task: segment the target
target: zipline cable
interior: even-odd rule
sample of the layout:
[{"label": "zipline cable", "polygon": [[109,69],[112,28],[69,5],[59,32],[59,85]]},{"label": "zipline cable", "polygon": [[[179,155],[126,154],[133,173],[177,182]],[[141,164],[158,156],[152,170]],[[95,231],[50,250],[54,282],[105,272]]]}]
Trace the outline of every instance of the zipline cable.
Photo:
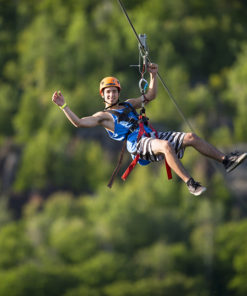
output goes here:
[{"label": "zipline cable", "polygon": [[[160,81],[162,85],[165,89],[170,99],[171,99],[175,106],[178,112],[184,121],[192,132],[195,133],[194,129],[187,118],[185,116],[175,99],[169,89],[164,80],[161,76],[159,72],[157,74]],[[118,2],[123,12],[126,17],[128,22],[132,29],[133,33],[134,33],[140,47],[140,49],[143,53],[147,53],[146,54],[147,61],[151,63],[151,61],[148,56],[148,54],[139,37],[132,23],[124,6],[121,0],[118,0]],[[209,160],[212,165],[217,172],[217,168],[223,176],[223,178],[225,177],[223,173],[215,164],[215,163],[210,160]],[[247,208],[243,201],[237,198],[237,201],[243,206],[246,211],[247,209]]]},{"label": "zipline cable", "polygon": [[[159,79],[161,83],[165,89],[169,97],[172,101],[174,104],[178,112],[184,121],[192,132],[195,133],[194,129],[188,120],[185,116],[169,89],[164,80],[161,76],[159,72],[157,74]],[[124,6],[121,0],[118,0],[120,6],[123,12],[126,17],[128,22],[131,27],[133,32],[134,32],[135,36],[138,41],[140,47],[143,52],[146,52],[146,50],[141,41],[132,23]],[[151,61],[147,55],[147,61],[151,63]]]}]

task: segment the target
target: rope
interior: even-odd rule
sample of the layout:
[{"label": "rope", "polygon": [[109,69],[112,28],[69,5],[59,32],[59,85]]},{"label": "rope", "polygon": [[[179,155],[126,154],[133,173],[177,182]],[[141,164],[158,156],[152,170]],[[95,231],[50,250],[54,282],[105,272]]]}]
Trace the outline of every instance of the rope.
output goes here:
[{"label": "rope", "polygon": [[126,141],[128,140],[125,140],[121,150],[118,162],[116,168],[115,168],[111,177],[109,181],[107,186],[110,188],[112,188],[113,183],[115,178],[118,173],[122,163],[125,149],[126,149]]}]

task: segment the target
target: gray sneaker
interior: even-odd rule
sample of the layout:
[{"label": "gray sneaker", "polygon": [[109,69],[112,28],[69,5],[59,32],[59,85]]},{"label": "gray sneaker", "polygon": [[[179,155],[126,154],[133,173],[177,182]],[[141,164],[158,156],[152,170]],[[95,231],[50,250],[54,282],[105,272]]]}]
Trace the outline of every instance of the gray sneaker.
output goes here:
[{"label": "gray sneaker", "polygon": [[186,183],[187,186],[189,191],[190,191],[190,193],[196,196],[198,196],[202,194],[202,193],[206,191],[206,187],[200,186],[202,185],[198,182],[197,182],[192,178],[190,178]]},{"label": "gray sneaker", "polygon": [[224,161],[223,159],[223,164],[225,168],[228,173],[230,172],[243,162],[246,158],[247,157],[247,153],[241,153],[237,151],[226,155]]}]

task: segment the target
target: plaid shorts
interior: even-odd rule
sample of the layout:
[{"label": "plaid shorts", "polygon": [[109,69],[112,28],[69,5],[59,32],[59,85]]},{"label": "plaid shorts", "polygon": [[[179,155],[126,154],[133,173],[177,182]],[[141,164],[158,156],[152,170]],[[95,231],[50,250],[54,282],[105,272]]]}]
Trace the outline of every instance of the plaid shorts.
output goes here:
[{"label": "plaid shorts", "polygon": [[[152,142],[155,138],[154,132],[153,134],[152,132],[151,137],[142,137],[137,144],[137,154],[140,154],[140,158],[148,161],[155,162],[159,161],[165,158],[163,154],[154,155],[153,151],[152,150]],[[165,140],[169,142],[173,147],[179,159],[183,157],[184,152],[184,148],[181,148],[185,134],[186,133],[180,132],[176,132],[168,131],[166,132],[158,132],[158,139]]]}]

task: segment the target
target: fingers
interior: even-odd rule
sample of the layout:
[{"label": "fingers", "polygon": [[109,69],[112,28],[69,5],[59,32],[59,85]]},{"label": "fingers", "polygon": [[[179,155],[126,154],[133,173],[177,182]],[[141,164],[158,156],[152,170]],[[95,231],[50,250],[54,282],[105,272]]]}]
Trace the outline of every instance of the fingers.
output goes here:
[{"label": "fingers", "polygon": [[153,63],[149,63],[148,66],[148,71],[152,74],[154,74],[158,72],[158,65]]},{"label": "fingers", "polygon": [[61,96],[61,92],[59,90],[60,94],[56,91],[55,91],[52,97],[52,100],[56,105],[58,101]]},{"label": "fingers", "polygon": [[57,91],[59,92],[55,91],[52,97],[52,99],[55,99],[62,96],[62,95],[61,91]]},{"label": "fingers", "polygon": [[52,101],[58,106],[60,107],[64,105],[65,104],[65,100],[60,90],[59,91],[55,91],[52,97]]},{"label": "fingers", "polygon": [[52,97],[52,101],[54,101],[55,100],[57,96],[57,92],[55,91]]}]

